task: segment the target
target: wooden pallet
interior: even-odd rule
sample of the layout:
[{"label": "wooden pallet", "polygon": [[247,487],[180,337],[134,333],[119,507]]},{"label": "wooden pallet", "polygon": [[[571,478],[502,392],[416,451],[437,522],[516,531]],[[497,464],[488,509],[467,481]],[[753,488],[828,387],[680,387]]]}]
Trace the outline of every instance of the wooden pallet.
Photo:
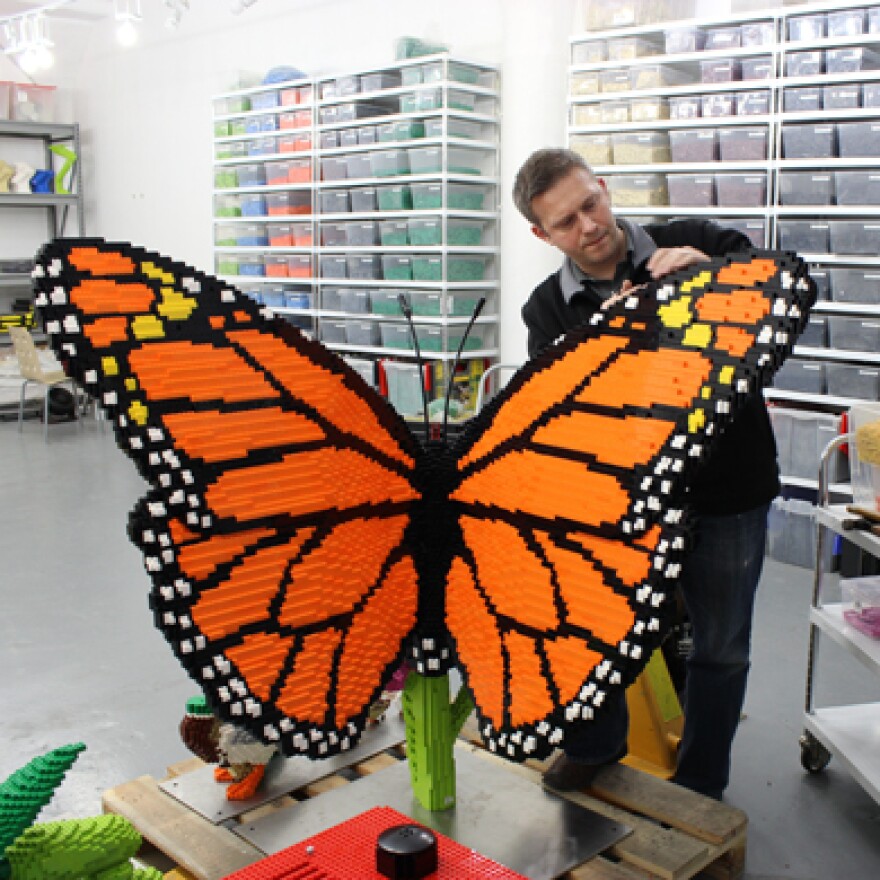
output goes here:
[{"label": "wooden pallet", "polygon": [[[699,877],[714,880],[737,880],[744,872],[747,817],[743,812],[619,764],[600,773],[589,792],[567,794],[570,799],[594,811],[633,828],[633,832],[606,851],[566,874],[562,880],[688,880]],[[164,875],[167,880],[216,880],[265,856],[262,852],[223,825],[215,826],[161,790],[155,778],[144,776],[107,791],[102,799],[105,811],[121,814],[130,820],[145,839],[177,866]],[[251,822],[271,811],[294,809],[297,802],[352,783],[345,775],[335,773],[241,816],[236,822]],[[399,747],[358,763],[349,768],[362,777],[406,759]],[[460,743],[459,747],[468,749],[540,784],[540,765],[512,765],[471,744]],[[169,767],[169,776],[178,776],[202,765],[198,758]]]}]

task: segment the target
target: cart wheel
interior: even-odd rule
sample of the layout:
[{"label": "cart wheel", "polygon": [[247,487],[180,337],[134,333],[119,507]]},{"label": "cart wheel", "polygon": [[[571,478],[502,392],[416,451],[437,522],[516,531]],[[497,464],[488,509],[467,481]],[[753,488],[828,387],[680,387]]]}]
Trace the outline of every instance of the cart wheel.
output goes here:
[{"label": "cart wheel", "polygon": [[825,769],[831,759],[831,753],[811,734],[806,732],[800,737],[801,753],[801,762],[804,769],[811,773],[818,773]]}]

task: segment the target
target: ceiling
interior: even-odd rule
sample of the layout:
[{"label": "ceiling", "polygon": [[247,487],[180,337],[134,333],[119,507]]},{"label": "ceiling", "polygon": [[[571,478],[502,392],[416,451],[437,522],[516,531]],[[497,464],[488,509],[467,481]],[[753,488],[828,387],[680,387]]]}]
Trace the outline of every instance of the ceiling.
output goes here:
[{"label": "ceiling", "polygon": [[112,0],[68,0],[62,3],[57,0],[6,0],[0,0],[0,18],[20,15],[46,7],[58,7],[53,9],[48,9],[47,14],[53,18],[86,21],[93,21],[104,18],[113,13]]}]

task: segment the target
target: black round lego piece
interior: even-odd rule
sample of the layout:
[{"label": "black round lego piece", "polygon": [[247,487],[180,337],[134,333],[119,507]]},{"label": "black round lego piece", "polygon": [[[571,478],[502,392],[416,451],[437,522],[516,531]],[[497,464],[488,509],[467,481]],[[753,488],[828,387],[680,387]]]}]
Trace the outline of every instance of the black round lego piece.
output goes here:
[{"label": "black round lego piece", "polygon": [[437,870],[438,863],[437,842],[436,836],[429,830],[415,824],[405,824],[391,827],[380,834],[377,841],[376,854],[377,871],[391,880],[417,880]]}]

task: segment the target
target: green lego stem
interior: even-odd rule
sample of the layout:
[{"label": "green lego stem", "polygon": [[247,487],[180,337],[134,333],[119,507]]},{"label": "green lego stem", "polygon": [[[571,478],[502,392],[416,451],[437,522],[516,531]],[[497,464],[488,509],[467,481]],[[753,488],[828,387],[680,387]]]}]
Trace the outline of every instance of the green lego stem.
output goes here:
[{"label": "green lego stem", "polygon": [[403,692],[403,706],[406,725],[407,752],[413,791],[420,804],[433,812],[454,807],[456,788],[455,781],[454,744],[462,725],[473,709],[473,702],[469,692],[463,686],[450,704],[448,675],[432,677],[423,676],[413,671],[407,677]]}]

